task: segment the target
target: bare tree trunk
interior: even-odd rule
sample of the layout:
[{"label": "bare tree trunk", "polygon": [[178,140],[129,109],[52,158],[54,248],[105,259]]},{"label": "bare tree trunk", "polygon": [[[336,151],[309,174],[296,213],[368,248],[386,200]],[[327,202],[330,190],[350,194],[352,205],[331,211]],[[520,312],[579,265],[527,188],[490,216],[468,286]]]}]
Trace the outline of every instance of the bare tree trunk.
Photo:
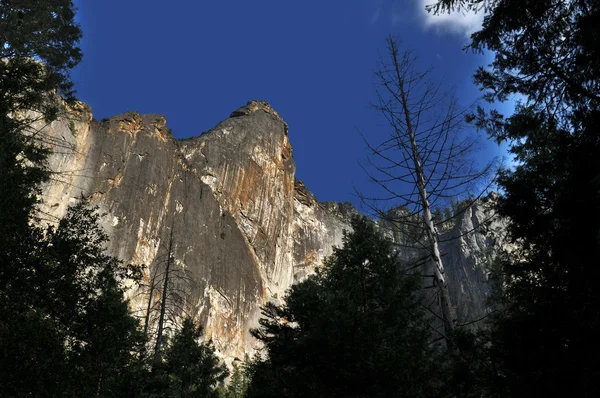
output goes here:
[{"label": "bare tree trunk", "polygon": [[[379,68],[375,74],[379,82],[377,110],[381,112],[390,127],[390,134],[380,143],[373,145],[365,138],[365,142],[373,154],[369,162],[374,172],[365,171],[380,191],[367,196],[359,193],[362,202],[374,211],[379,218],[390,222],[390,227],[394,232],[401,228],[406,237],[403,242],[398,242],[399,246],[417,249],[418,260],[411,264],[411,269],[417,269],[426,264],[432,264],[432,272],[423,273],[424,277],[432,278],[439,304],[435,310],[425,307],[443,323],[443,331],[431,325],[433,329],[446,339],[450,352],[457,352],[451,339],[458,324],[457,311],[453,305],[440,249],[439,234],[436,224],[440,225],[450,220],[434,220],[433,214],[435,208],[441,215],[440,204],[448,203],[449,199],[470,196],[472,188],[480,184],[492,172],[494,160],[480,169],[471,153],[476,147],[477,140],[462,132],[467,108],[460,109],[452,91],[445,91],[440,83],[434,83],[431,79],[432,68],[422,68],[410,50],[400,53],[398,42],[390,36],[386,39],[389,61],[379,58]],[[383,203],[393,202],[393,208],[382,207]],[[481,189],[481,196],[488,187]],[[426,255],[421,254],[420,250],[426,250]]]},{"label": "bare tree trunk", "polygon": [[444,268],[439,248],[438,237],[437,231],[432,220],[431,208],[427,193],[424,174],[422,167],[414,130],[404,86],[404,80],[398,62],[398,55],[393,47],[393,60],[400,93],[400,100],[405,119],[406,129],[410,142],[415,172],[417,179],[417,186],[419,193],[429,243],[432,261],[434,264],[434,276],[435,282],[440,294],[441,307],[442,315],[446,337],[451,337],[456,326],[456,312],[452,304],[445,276]]},{"label": "bare tree trunk", "polygon": [[[148,299],[147,309],[144,318],[144,330],[143,334],[146,339],[148,339],[148,331],[150,322],[150,318],[152,309],[152,300],[155,287],[157,272],[155,271],[150,282],[150,289]],[[147,345],[143,344],[141,351],[141,356],[143,359],[146,355]]]},{"label": "bare tree trunk", "polygon": [[171,267],[173,239],[173,230],[171,227],[169,242],[164,280],[161,300],[160,315],[158,323],[157,339],[155,347],[155,357],[158,358],[160,357],[160,352],[163,340],[164,323],[166,308],[168,292],[169,278],[170,267]]},{"label": "bare tree trunk", "polygon": [[101,395],[102,386],[103,376],[103,372],[102,370],[99,376],[97,387],[96,397],[100,397]]},{"label": "bare tree trunk", "polygon": [[151,280],[150,284],[150,288],[148,300],[147,310],[145,314],[144,321],[144,336],[147,337],[148,333],[152,303],[152,296],[154,291],[156,279],[156,275],[157,273],[155,272]]},{"label": "bare tree trunk", "polygon": [[[160,360],[161,352],[165,343],[165,324],[176,325],[179,317],[182,313],[189,316],[186,311],[186,298],[188,293],[180,286],[175,286],[175,281],[187,284],[190,290],[195,283],[190,276],[186,276],[184,270],[174,266],[174,231],[173,224],[171,224],[169,238],[165,241],[166,245],[160,247],[166,251],[166,258],[161,253],[159,262],[155,260],[154,272],[150,282],[146,306],[146,311],[143,317],[143,328],[145,337],[152,334],[152,330],[156,330],[156,339],[148,339],[149,344],[154,347],[154,360]],[[141,351],[141,357],[145,357],[149,347],[144,346]],[[155,292],[160,294],[160,300],[153,299]],[[158,313],[158,317],[153,316]]]}]

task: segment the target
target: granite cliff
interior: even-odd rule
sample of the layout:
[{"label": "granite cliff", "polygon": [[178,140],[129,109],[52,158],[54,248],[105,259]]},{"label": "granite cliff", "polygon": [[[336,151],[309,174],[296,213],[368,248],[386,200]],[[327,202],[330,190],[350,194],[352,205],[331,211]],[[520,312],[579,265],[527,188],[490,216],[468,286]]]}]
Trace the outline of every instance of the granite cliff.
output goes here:
[{"label": "granite cliff", "polygon": [[[171,248],[170,256],[176,270],[172,288],[179,293],[173,316],[183,310],[196,316],[205,327],[206,337],[212,339],[220,352],[228,357],[240,356],[256,347],[257,342],[250,336],[249,329],[257,325],[261,305],[269,300],[278,300],[292,284],[312,272],[341,240],[350,218],[356,211],[350,204],[320,203],[300,181],[295,180],[295,166],[286,123],[265,101],[252,101],[210,130],[194,138],[179,141],[172,137],[163,116],[126,113],[100,122],[93,119],[90,108],[81,103],[67,111],[67,115],[44,128],[54,148],[50,161],[53,178],[43,189],[43,213],[50,219],[63,216],[68,205],[84,198],[101,209],[103,226],[110,237],[108,252],[127,262],[147,265],[145,283],[150,285],[153,275],[159,275]],[[480,233],[462,236],[464,232],[488,218],[483,203],[459,218],[445,236],[459,237],[444,243],[451,290],[463,319],[475,319],[484,313],[483,300],[486,294],[485,269],[489,257],[495,249],[496,242]],[[143,287],[130,292],[132,305],[139,314],[145,313],[149,297],[157,298],[158,292]],[[403,258],[414,259],[418,252],[405,252]],[[400,244],[401,236],[392,234]]]}]

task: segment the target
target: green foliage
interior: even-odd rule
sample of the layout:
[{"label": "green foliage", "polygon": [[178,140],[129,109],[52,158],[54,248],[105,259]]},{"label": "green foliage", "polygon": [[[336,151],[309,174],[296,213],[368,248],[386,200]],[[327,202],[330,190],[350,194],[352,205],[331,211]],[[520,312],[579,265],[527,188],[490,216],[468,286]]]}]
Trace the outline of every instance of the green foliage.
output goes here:
[{"label": "green foliage", "polygon": [[82,55],[78,45],[81,35],[81,30],[74,20],[75,10],[71,0],[7,0],[0,3],[0,32],[2,32],[2,46],[0,50],[0,90],[3,94],[2,101],[4,106],[3,113],[36,110],[51,118],[57,111],[55,105],[48,101],[49,94],[55,91],[66,97],[73,97],[72,85],[68,73],[81,59]]},{"label": "green foliage", "polygon": [[[124,280],[135,273],[136,268],[122,266],[119,261],[103,253],[106,236],[99,226],[97,212],[82,204],[70,208],[57,227],[49,227],[44,234],[35,234],[30,240],[33,244],[27,251],[5,263],[6,268],[20,266],[10,280],[5,281],[0,296],[0,311],[5,315],[0,322],[0,350],[3,354],[0,361],[0,368],[5,369],[16,363],[22,363],[9,372],[12,378],[2,378],[0,390],[9,395],[42,394],[68,396],[94,395],[99,392],[103,394],[122,389],[127,373],[135,367],[136,363],[133,353],[141,342],[138,323],[129,313],[128,305],[124,298]],[[32,335],[24,335],[29,330]]]},{"label": "green foliage", "polygon": [[244,361],[240,363],[236,358],[232,365],[233,369],[231,375],[229,384],[227,388],[221,387],[218,388],[219,397],[224,398],[241,398],[246,396],[250,381],[250,369],[253,363],[246,353]]},{"label": "green foliage", "polygon": [[35,217],[40,185],[49,176],[44,164],[49,151],[44,147],[41,126],[55,119],[62,105],[56,94],[72,99],[72,86],[67,73],[82,58],[77,44],[82,34],[74,21],[74,8],[71,0],[10,0],[0,2],[0,30],[3,39],[0,54],[0,192],[0,333],[0,396],[58,396],[65,397],[126,395],[130,376],[137,367],[133,353],[140,341],[137,323],[130,315],[127,303],[124,299],[124,280],[137,272],[134,268],[122,266],[117,260],[103,253],[106,237],[98,225],[98,214],[81,204],[70,209],[56,227],[40,228]]},{"label": "green foliage", "polygon": [[228,391],[228,396],[232,398],[239,398],[244,397],[248,388],[249,382],[247,371],[247,367],[249,363],[248,357],[241,366],[234,362],[232,366],[233,366],[233,371],[231,377],[230,385]]},{"label": "green foliage", "polygon": [[433,211],[433,216],[436,223],[438,223],[442,221],[443,219],[443,217],[441,209],[438,207],[436,207]]},{"label": "green foliage", "polygon": [[324,269],[305,281],[292,287],[285,300],[286,304],[281,306],[270,303],[263,307],[263,317],[260,321],[261,327],[251,332],[265,344],[268,359],[256,358],[250,367],[251,381],[247,396],[275,397],[338,396],[400,396],[415,397],[436,395],[441,385],[443,363],[439,352],[430,345],[430,334],[420,305],[420,281],[405,274],[394,253],[390,242],[377,233],[372,223],[364,218],[355,218],[352,222],[353,232],[345,235],[343,247],[334,249],[334,254],[325,261]]},{"label": "green foliage", "polygon": [[498,376],[496,366],[494,359],[490,352],[491,343],[489,330],[485,329],[475,332],[462,329],[456,329],[453,340],[458,350],[459,354],[450,358],[449,365],[449,378],[447,384],[447,390],[449,396],[465,398],[470,398],[491,397],[496,396],[496,391],[502,391],[502,385]]},{"label": "green foliage", "polygon": [[10,298],[2,294],[0,301],[0,375],[0,394],[7,397],[28,396],[59,396],[65,389],[64,382],[69,377],[67,363],[59,334],[53,325],[53,321],[34,309],[23,308],[19,303],[11,302]]},{"label": "green foliage", "polygon": [[52,121],[56,116],[58,103],[54,98],[56,92],[70,96],[72,86],[67,73],[82,57],[77,44],[82,34],[74,21],[74,10],[71,0],[54,0],[41,2],[33,0],[11,0],[0,2],[0,31],[3,35],[0,50],[0,150],[0,195],[0,233],[2,237],[0,244],[0,289],[7,288],[9,281],[13,280],[21,267],[19,262],[26,261],[25,256],[35,244],[37,231],[29,223],[29,218],[36,202],[39,184],[49,176],[44,166],[48,151],[33,135],[39,137],[39,133],[33,126],[33,122]]},{"label": "green foliage", "polygon": [[[449,206],[444,206],[444,208],[436,207],[433,212],[433,220],[436,227],[440,231],[446,231],[452,229],[456,222],[453,212]],[[451,204],[455,202],[451,201]]]},{"label": "green foliage", "polygon": [[146,396],[157,397],[218,397],[216,387],[223,382],[228,375],[227,367],[220,362],[211,343],[200,342],[202,334],[202,328],[196,325],[191,318],[185,318],[181,327],[172,338],[164,354],[164,360],[153,364],[152,371],[145,389]]},{"label": "green foliage", "polygon": [[80,203],[70,209],[56,229],[50,228],[47,233],[49,245],[40,260],[37,275],[41,276],[40,285],[46,286],[46,291],[40,298],[37,308],[43,308],[56,322],[57,328],[64,341],[73,380],[73,396],[82,395],[85,387],[89,387],[89,395],[100,392],[112,396],[127,380],[123,378],[136,364],[135,352],[142,342],[138,321],[130,315],[128,305],[124,298],[124,280],[139,276],[136,267],[124,266],[116,259],[105,254],[103,249],[108,238],[99,225],[97,213]]},{"label": "green foliage", "polygon": [[[509,118],[495,110],[487,111],[481,108],[470,119],[500,142],[508,142],[517,163],[514,168],[500,173],[498,183],[505,193],[499,200],[498,212],[509,220],[509,234],[515,249],[503,254],[496,263],[494,303],[498,310],[493,318],[489,354],[495,365],[495,377],[489,382],[500,396],[600,396],[600,368],[596,356],[600,349],[600,292],[596,282],[600,276],[597,264],[600,253],[600,133],[600,49],[597,32],[600,21],[600,4],[594,1],[556,0],[499,0],[493,2],[481,30],[473,35],[471,48],[493,50],[496,56],[490,68],[480,68],[474,77],[489,101],[504,101],[517,94],[521,100]],[[442,0],[443,7],[482,5],[484,0]]]},{"label": "green foliage", "polygon": [[[537,154],[527,155],[527,160],[512,173],[504,172],[499,179],[507,192],[500,202],[500,213],[510,218],[509,233],[514,242],[518,243],[517,249],[500,257],[496,274],[496,305],[503,310],[495,319],[493,331],[495,354],[502,366],[503,376],[512,396],[528,395],[543,389],[547,394],[594,396],[600,393],[600,386],[597,382],[600,369],[594,353],[600,351],[600,345],[595,337],[600,333],[600,296],[596,284],[600,274],[595,262],[600,254],[600,195],[600,163],[596,155],[600,150],[599,138],[583,135],[577,138],[566,132],[554,132],[549,134],[542,145],[538,140]],[[536,136],[531,133],[529,143],[536,142]]]},{"label": "green foliage", "polygon": [[452,210],[447,206],[445,206],[444,209],[444,219],[450,220],[453,216]]}]

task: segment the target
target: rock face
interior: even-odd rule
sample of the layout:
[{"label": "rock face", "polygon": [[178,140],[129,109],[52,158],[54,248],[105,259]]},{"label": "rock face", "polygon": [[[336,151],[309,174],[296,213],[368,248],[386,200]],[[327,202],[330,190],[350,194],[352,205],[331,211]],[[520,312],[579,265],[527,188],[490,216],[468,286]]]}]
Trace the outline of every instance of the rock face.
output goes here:
[{"label": "rock face", "polygon": [[451,298],[457,309],[458,323],[472,327],[477,327],[481,325],[480,321],[486,314],[486,299],[490,292],[487,280],[493,259],[500,248],[505,248],[505,236],[506,226],[504,221],[495,217],[491,209],[496,194],[491,195],[476,202],[457,217],[454,226],[440,235],[440,250],[444,256],[442,260],[446,270]]},{"label": "rock face", "polygon": [[[86,198],[104,213],[103,226],[110,237],[109,252],[126,262],[144,264],[148,267],[146,285],[161,277],[169,255],[168,248],[172,235],[172,293],[178,297],[174,311],[183,310],[196,316],[205,325],[206,337],[213,339],[219,351],[228,356],[241,356],[257,344],[248,332],[257,322],[260,313],[259,306],[269,300],[282,296],[295,280],[330,253],[332,244],[340,245],[345,222],[318,202],[294,180],[295,168],[285,122],[264,102],[254,101],[232,113],[230,118],[198,137],[179,141],[172,138],[163,116],[126,113],[101,122],[93,120],[90,109],[83,105],[70,110],[68,118],[59,119],[46,128],[46,133],[54,139],[55,153],[49,161],[56,176],[43,190],[44,212],[51,217],[62,217],[70,203]],[[145,311],[151,296],[155,303],[160,291],[145,287],[131,293],[131,301],[136,310]]]},{"label": "rock face", "polygon": [[315,267],[321,265],[324,258],[332,253],[332,246],[342,246],[343,230],[350,230],[350,220],[353,214],[358,213],[350,203],[339,204],[335,203],[319,202],[301,181],[296,181],[295,188],[294,213],[293,254],[293,266],[294,282],[297,282],[314,272]]},{"label": "rock face", "polygon": [[[147,265],[146,286],[130,292],[132,306],[141,313],[158,301],[160,289],[151,289],[162,276],[167,263],[172,267],[170,286],[172,320],[184,312],[196,316],[205,327],[206,339],[212,339],[220,352],[229,357],[239,357],[255,348],[257,343],[249,334],[249,328],[257,326],[261,304],[281,297],[292,284],[310,274],[332,250],[332,245],[340,246],[351,215],[356,212],[350,204],[320,203],[295,177],[295,165],[288,136],[288,126],[266,102],[252,101],[206,133],[188,140],[176,140],[171,136],[163,116],[126,113],[101,122],[93,120],[90,108],[82,104],[68,111],[67,116],[44,128],[56,148],[49,163],[56,176],[43,188],[44,212],[50,218],[62,216],[70,203],[86,198],[104,213],[102,223],[110,238],[108,251],[126,262]],[[445,249],[448,253],[452,290],[461,312],[474,316],[483,312],[482,299],[485,295],[485,271],[481,253],[487,253],[494,244],[481,236],[450,241]],[[470,216],[460,220],[451,234],[483,221],[483,212],[475,209]]]},{"label": "rock face", "polygon": [[[440,250],[452,303],[456,308],[459,325],[475,329],[483,326],[482,322],[487,313],[486,300],[490,292],[487,281],[492,261],[499,249],[506,247],[504,241],[505,225],[504,221],[495,216],[491,208],[497,194],[492,193],[487,197],[474,201],[468,206],[461,206],[451,221],[438,225]],[[381,230],[396,244],[400,259],[410,271],[422,274],[427,306],[434,314],[441,314],[436,289],[426,289],[433,286],[433,264],[429,260],[429,251],[421,244],[425,241],[424,230],[416,227],[420,222],[404,208],[397,208],[389,211],[386,217],[378,223]],[[443,324],[439,322],[439,330],[443,330]]]}]

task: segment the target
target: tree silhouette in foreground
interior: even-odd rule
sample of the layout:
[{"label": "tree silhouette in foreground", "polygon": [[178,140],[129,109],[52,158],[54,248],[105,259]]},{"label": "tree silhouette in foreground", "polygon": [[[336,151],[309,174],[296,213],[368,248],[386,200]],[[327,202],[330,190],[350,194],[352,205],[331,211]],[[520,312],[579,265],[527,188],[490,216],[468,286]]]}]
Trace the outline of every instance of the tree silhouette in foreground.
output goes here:
[{"label": "tree silhouette in foreground", "polygon": [[323,268],[306,280],[292,287],[281,306],[270,303],[263,307],[261,327],[251,333],[265,344],[265,358],[255,360],[250,368],[251,380],[248,392],[249,397],[296,397],[319,396],[337,397],[358,396],[386,397],[391,396],[421,397],[437,395],[441,386],[443,362],[437,349],[430,344],[431,336],[420,302],[420,278],[406,274],[402,265],[398,262],[391,243],[379,234],[370,220],[358,216],[352,222],[353,232],[345,234],[343,248],[334,248],[333,255],[325,260]]},{"label": "tree silhouette in foreground", "polygon": [[0,369],[3,375],[0,387],[3,395],[12,396],[34,395],[39,396],[104,396],[128,389],[129,375],[135,372],[138,365],[135,354],[142,342],[138,321],[129,314],[128,304],[124,297],[124,280],[139,278],[137,267],[123,266],[118,260],[105,254],[104,247],[107,237],[99,226],[97,213],[82,203],[70,208],[56,227],[49,227],[42,233],[36,234],[37,240],[33,242],[30,251],[12,260],[21,264],[20,272],[1,290],[0,309],[2,316],[0,323]]},{"label": "tree silhouette in foreground", "polygon": [[214,397],[219,396],[216,387],[223,382],[229,373],[226,366],[220,362],[211,343],[201,342],[203,331],[190,317],[183,319],[181,328],[177,330],[165,346],[162,356],[159,361],[154,363],[151,374],[144,387],[144,396],[153,397]]},{"label": "tree silhouette in foreground", "polygon": [[175,257],[176,244],[173,223],[169,230],[169,237],[166,243],[160,246],[158,254],[153,264],[148,270],[148,277],[146,282],[140,283],[140,290],[137,296],[145,296],[145,306],[143,316],[143,333],[147,340],[147,344],[142,351],[141,356],[145,358],[149,347],[153,352],[154,359],[159,360],[162,355],[164,343],[167,339],[166,332],[173,328],[181,327],[181,320],[192,316],[190,308],[186,308],[189,304],[189,293],[196,283],[190,275],[186,273],[184,268],[176,264]]},{"label": "tree silhouette in foreground", "polygon": [[432,10],[445,12],[460,7],[480,8],[486,14],[482,29],[472,35],[471,49],[476,51],[491,50],[495,54],[492,64],[478,69],[475,79],[489,102],[503,102],[519,95],[513,114],[507,117],[496,110],[486,111],[480,108],[470,119],[500,142],[508,142],[517,164],[511,169],[502,171],[498,181],[504,192],[499,202],[498,212],[509,220],[508,231],[514,249],[500,256],[495,273],[494,302],[499,310],[491,323],[489,352],[497,373],[488,384],[498,396],[573,396],[590,397],[600,395],[600,364],[596,355],[600,350],[600,292],[598,288],[600,248],[600,61],[598,30],[600,22],[600,2],[587,0],[497,0],[441,0]]},{"label": "tree silhouette in foreground", "polygon": [[40,184],[49,178],[45,160],[49,153],[45,136],[40,127],[54,120],[67,104],[62,99],[72,100],[72,84],[67,73],[82,59],[78,44],[82,33],[74,20],[74,7],[71,0],[36,1],[26,0],[0,1],[0,30],[2,38],[0,49],[0,200],[0,372],[0,396],[62,396],[66,397],[115,395],[115,391],[125,391],[129,373],[135,365],[133,355],[139,338],[135,319],[129,316],[128,307],[123,295],[124,288],[123,279],[131,276],[130,269],[103,252],[106,236],[97,225],[98,215],[82,204],[72,207],[56,226],[45,228],[35,223]]},{"label": "tree silhouette in foreground", "polygon": [[403,233],[410,235],[405,243],[424,251],[426,256],[409,265],[413,268],[428,263],[432,265],[430,272],[423,272],[424,276],[431,277],[439,299],[440,314],[435,314],[442,322],[443,330],[435,329],[446,340],[452,350],[451,338],[457,326],[457,315],[448,290],[448,285],[439,244],[439,229],[453,218],[459,216],[473,203],[473,198],[447,219],[435,208],[451,203],[451,199],[465,197],[491,172],[493,162],[479,169],[471,156],[477,141],[465,135],[463,130],[466,109],[460,109],[452,93],[443,91],[443,87],[431,80],[431,69],[419,70],[416,56],[410,51],[401,52],[399,42],[390,36],[386,41],[387,57],[380,58],[379,67],[375,74],[378,85],[378,103],[374,106],[386,120],[388,127],[386,137],[381,143],[373,144],[365,137],[370,152],[369,169],[364,169],[383,194],[371,195],[359,194],[364,204],[374,211],[378,217],[402,228]]},{"label": "tree silhouette in foreground", "polygon": [[21,272],[19,263],[37,239],[35,227],[29,222],[38,202],[39,184],[47,180],[49,174],[45,163],[48,151],[38,129],[34,128],[34,122],[50,122],[55,120],[62,104],[56,100],[56,92],[72,99],[71,82],[67,73],[81,60],[81,52],[78,45],[82,33],[74,20],[74,7],[71,0],[60,0],[39,2],[30,0],[14,0],[0,2],[0,30],[2,38],[0,49],[0,138],[0,217],[0,289],[8,288],[8,283]]}]

